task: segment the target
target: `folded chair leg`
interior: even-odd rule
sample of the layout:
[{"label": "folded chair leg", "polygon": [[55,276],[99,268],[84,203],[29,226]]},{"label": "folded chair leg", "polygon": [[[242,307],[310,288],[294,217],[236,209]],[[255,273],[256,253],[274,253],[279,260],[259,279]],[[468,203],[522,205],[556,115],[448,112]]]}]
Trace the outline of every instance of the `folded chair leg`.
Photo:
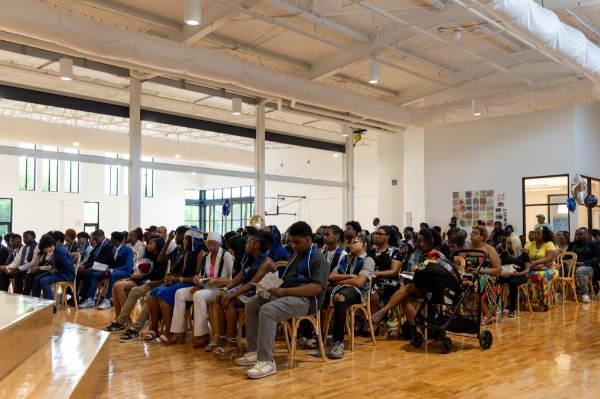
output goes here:
[{"label": "folded chair leg", "polygon": [[299,321],[298,323],[294,318],[291,321],[293,327],[291,333],[291,354],[290,359],[289,368],[293,368],[294,367],[295,357],[297,346],[297,330],[299,325]]},{"label": "folded chair leg", "polygon": [[314,324],[320,351],[323,363],[324,362],[326,361],[326,356],[323,342],[323,338],[320,323],[319,316],[321,315],[317,315],[315,318],[315,322]]}]

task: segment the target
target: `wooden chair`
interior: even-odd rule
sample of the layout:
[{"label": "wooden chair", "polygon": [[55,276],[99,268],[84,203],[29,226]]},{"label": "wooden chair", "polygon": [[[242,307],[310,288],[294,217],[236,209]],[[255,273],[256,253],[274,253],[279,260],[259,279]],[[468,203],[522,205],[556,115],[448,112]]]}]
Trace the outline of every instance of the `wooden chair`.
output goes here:
[{"label": "wooden chair", "polygon": [[594,300],[596,296],[593,282],[594,282],[594,278],[593,276],[589,276],[587,280],[590,298],[592,301]]},{"label": "wooden chair", "polygon": [[549,294],[552,298],[556,292],[556,286],[560,285],[563,298],[563,304],[567,297],[567,293],[566,289],[569,288],[572,293],[576,303],[578,303],[575,274],[577,261],[577,254],[573,252],[569,252],[565,251],[560,253],[557,257],[557,261],[559,273],[559,276],[550,282],[549,290]]},{"label": "wooden chair", "polygon": [[301,322],[304,320],[310,322],[314,329],[317,336],[322,362],[326,362],[326,357],[323,340],[321,329],[321,313],[318,309],[315,314],[297,317],[293,317],[286,321],[282,322],[285,339],[290,355],[289,362],[289,368],[293,368],[296,354],[297,344],[297,331]]},{"label": "wooden chair", "polygon": [[[75,266],[74,281],[62,281],[55,283],[52,285],[54,300],[55,304],[58,309],[59,305],[65,308],[67,307],[67,289],[71,290],[76,309],[78,311],[78,301],[76,291],[76,286],[77,270],[80,265],[81,259],[80,253],[72,253],[74,261]],[[62,295],[61,304],[58,303],[58,292],[60,288]]]},{"label": "wooden chair", "polygon": [[[367,297],[365,303],[352,305],[348,308],[347,313],[346,331],[350,338],[350,350],[354,351],[355,336],[354,332],[355,328],[355,317],[360,311],[365,316],[368,326],[371,338],[373,344],[376,345],[376,341],[370,309],[371,309],[372,278],[369,281]],[[327,312],[325,324],[324,334],[327,334],[331,318],[334,310],[331,307]]]},{"label": "wooden chair", "polygon": [[[527,283],[524,283],[518,286],[517,295],[517,307],[516,311],[518,315],[520,312],[521,295],[523,295],[526,301],[527,306],[530,313],[534,313],[533,312],[527,287]],[[507,304],[508,290],[508,284],[504,284],[502,288],[502,298],[503,304],[502,308],[505,309]]]}]

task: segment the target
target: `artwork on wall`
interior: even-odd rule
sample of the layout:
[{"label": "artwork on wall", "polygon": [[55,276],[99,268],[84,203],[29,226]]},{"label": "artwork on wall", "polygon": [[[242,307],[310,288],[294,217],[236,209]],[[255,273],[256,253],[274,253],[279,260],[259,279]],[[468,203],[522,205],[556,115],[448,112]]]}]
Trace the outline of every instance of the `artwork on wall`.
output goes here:
[{"label": "artwork on wall", "polygon": [[495,220],[498,221],[502,222],[502,225],[505,226],[507,225],[507,209],[505,205],[505,197],[504,193],[500,194],[497,194],[496,197]]},{"label": "artwork on wall", "polygon": [[477,220],[481,220],[489,227],[493,227],[495,219],[495,199],[493,190],[480,190],[478,191],[453,192],[453,215],[457,218],[458,224],[462,227],[471,227],[477,224]]}]

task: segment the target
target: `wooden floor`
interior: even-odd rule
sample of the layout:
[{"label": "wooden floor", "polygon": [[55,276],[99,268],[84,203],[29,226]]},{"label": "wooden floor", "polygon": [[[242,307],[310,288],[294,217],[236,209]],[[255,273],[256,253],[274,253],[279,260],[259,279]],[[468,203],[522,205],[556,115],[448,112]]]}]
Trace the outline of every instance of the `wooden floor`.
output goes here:
[{"label": "wooden floor", "polygon": [[[475,339],[455,338],[453,353],[443,355],[435,343],[419,350],[413,349],[406,341],[379,339],[377,348],[360,339],[354,353],[346,351],[345,359],[323,363],[301,351],[298,366],[291,370],[286,369],[287,355],[282,345],[277,353],[278,374],[259,381],[246,380],[244,369],[200,350],[193,350],[190,345],[167,347],[160,344],[136,342],[120,343],[116,333],[110,338],[109,373],[99,398],[237,398],[361,398],[365,397],[396,398],[578,398],[600,398],[600,301],[590,305],[569,304],[546,313],[525,314],[515,320],[503,319],[499,325],[492,326],[494,344],[489,351],[481,351]],[[112,318],[111,311],[83,310],[60,310],[55,319],[101,328]]]}]

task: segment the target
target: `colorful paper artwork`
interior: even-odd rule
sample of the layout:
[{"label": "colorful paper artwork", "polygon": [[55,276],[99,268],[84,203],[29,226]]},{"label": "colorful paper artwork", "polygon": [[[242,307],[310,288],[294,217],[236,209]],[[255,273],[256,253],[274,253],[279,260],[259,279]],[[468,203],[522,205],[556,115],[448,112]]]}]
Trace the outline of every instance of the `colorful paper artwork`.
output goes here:
[{"label": "colorful paper artwork", "polygon": [[477,224],[478,220],[483,221],[487,227],[493,227],[497,214],[495,214],[495,199],[493,190],[479,190],[477,191],[453,192],[452,196],[453,214],[457,219],[458,223],[461,227],[471,227]]}]

